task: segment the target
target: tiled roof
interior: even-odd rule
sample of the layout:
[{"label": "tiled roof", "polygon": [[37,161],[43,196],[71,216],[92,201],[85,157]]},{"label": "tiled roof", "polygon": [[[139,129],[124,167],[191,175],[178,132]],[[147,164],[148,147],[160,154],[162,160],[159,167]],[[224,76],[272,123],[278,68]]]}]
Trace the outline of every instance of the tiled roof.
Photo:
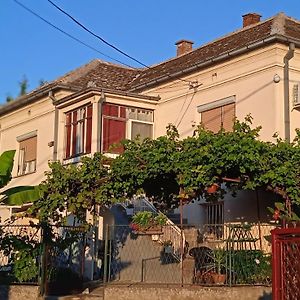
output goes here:
[{"label": "tiled roof", "polygon": [[[216,40],[200,47],[184,55],[172,59],[145,70],[132,82],[131,86],[132,90],[137,90],[145,88],[145,85],[155,84],[155,82],[163,78],[166,80],[174,74],[179,74],[191,68],[224,55],[230,53],[267,39],[268,38],[278,36],[283,36],[293,39],[300,40],[300,22],[288,17],[284,13],[280,13],[275,16],[265,21],[241,29]],[[247,51],[251,51],[250,47]]]},{"label": "tiled roof", "polygon": [[62,77],[54,81],[57,82],[72,86],[79,86],[83,88],[88,87],[94,87],[112,89],[119,90],[123,91],[128,90],[130,82],[140,74],[141,70],[132,68],[129,68],[96,59],[85,65],[68,73]]},{"label": "tiled roof", "polygon": [[188,53],[153,66],[149,68],[138,69],[126,67],[96,59],[33,91],[0,108],[0,115],[17,107],[24,105],[30,101],[36,96],[58,86],[75,90],[82,90],[89,87],[101,88],[119,91],[131,91],[137,93],[149,87],[168,80],[177,78],[215,62],[219,59],[229,59],[235,55],[238,55],[239,50],[250,51],[254,48],[253,45],[257,47],[263,47],[263,41],[275,42],[278,41],[287,43],[292,41],[296,42],[296,46],[300,48],[300,22],[287,16],[282,13],[280,13],[275,16],[262,22],[243,28],[218,39],[202,46]]}]

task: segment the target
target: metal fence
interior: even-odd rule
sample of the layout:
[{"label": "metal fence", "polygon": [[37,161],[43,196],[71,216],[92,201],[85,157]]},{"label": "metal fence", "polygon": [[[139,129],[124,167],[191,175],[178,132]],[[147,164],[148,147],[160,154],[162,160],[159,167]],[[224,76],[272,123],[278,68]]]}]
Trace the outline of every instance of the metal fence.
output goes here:
[{"label": "metal fence", "polygon": [[0,227],[0,283],[26,283],[37,284],[39,275],[40,268],[41,246],[40,248],[41,236],[41,231],[39,227],[27,225],[4,225]]},{"label": "metal fence", "polygon": [[35,225],[0,225],[0,283],[9,284],[15,283],[40,284],[42,292],[42,294],[49,293],[53,294],[71,290],[75,287],[80,288],[84,274],[86,251],[88,249],[87,242],[87,237],[90,232],[86,228],[70,226],[60,226],[62,227]]},{"label": "metal fence", "polygon": [[265,224],[225,224],[219,225],[184,226],[181,232],[181,241],[185,241],[180,248],[172,243],[172,239],[167,239],[166,235],[169,231],[167,226],[158,227],[155,232],[137,231],[127,226],[109,226],[106,233],[107,241],[105,248],[104,279],[108,284],[118,283],[169,284],[226,285],[251,284],[271,284],[271,256],[270,231],[275,225]]},{"label": "metal fence", "polygon": [[293,300],[300,299],[300,267],[299,263],[300,257],[300,227],[295,228],[285,228],[275,229],[272,233],[273,257],[272,256],[273,270],[273,284],[272,282],[273,298],[275,300]]}]

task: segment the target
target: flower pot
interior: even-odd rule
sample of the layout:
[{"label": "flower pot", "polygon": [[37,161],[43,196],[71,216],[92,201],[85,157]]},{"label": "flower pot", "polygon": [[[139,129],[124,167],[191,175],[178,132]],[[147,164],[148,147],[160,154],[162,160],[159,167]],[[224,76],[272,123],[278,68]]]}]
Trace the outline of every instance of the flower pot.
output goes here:
[{"label": "flower pot", "polygon": [[211,274],[212,279],[214,284],[216,284],[220,285],[224,284],[226,279],[226,275],[224,274],[215,273]]},{"label": "flower pot", "polygon": [[217,191],[219,187],[217,183],[216,185],[215,183],[210,186],[208,187],[207,188],[206,190],[208,194],[213,194],[217,192],[215,191]]}]

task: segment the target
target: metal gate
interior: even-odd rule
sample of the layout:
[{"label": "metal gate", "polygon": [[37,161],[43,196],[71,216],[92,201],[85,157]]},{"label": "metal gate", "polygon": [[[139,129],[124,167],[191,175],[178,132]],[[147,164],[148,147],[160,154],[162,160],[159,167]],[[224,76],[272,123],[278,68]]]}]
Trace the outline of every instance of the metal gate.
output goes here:
[{"label": "metal gate", "polygon": [[295,228],[279,228],[272,230],[272,261],[273,271],[272,286],[273,300],[300,300],[300,227]]}]

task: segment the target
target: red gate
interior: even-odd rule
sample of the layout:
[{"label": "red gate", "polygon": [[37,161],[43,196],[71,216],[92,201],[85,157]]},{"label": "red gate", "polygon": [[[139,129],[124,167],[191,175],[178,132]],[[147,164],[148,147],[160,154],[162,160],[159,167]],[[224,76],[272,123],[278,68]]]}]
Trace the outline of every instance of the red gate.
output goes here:
[{"label": "red gate", "polygon": [[272,269],[273,267],[272,286],[273,300],[300,300],[300,227],[295,228],[279,228],[272,230]]}]

